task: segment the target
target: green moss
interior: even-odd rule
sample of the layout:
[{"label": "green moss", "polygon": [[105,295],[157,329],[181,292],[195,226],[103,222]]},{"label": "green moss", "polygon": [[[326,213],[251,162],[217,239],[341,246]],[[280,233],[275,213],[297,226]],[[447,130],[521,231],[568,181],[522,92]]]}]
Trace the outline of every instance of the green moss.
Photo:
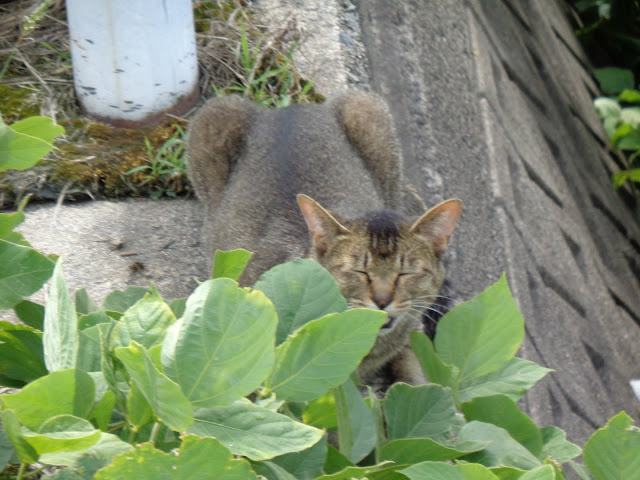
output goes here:
[{"label": "green moss", "polygon": [[0,85],[0,111],[5,123],[10,124],[21,119],[31,116],[35,116],[39,115],[39,105],[36,96],[36,91],[27,88],[4,85]]},{"label": "green moss", "polygon": [[[45,159],[42,163],[51,167],[50,182],[60,188],[67,184],[74,189],[89,191],[95,197],[117,197],[126,195],[159,197],[165,195],[173,196],[190,194],[191,190],[183,175],[165,176],[152,175],[151,169],[144,169],[131,173],[127,173],[137,167],[150,165],[152,161],[151,155],[176,134],[179,125],[183,128],[184,122],[177,120],[171,120],[160,125],[139,130],[117,129],[101,123],[85,121],[82,129],[84,136],[76,141],[59,144],[54,158]],[[144,138],[149,142],[148,147]]]}]

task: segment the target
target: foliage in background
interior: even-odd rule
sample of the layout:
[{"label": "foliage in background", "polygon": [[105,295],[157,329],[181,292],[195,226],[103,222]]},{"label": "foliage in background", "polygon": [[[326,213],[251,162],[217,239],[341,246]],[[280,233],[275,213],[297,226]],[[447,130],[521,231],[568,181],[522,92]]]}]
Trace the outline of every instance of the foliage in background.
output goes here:
[{"label": "foliage in background", "polygon": [[638,158],[640,154],[640,91],[634,88],[635,84],[632,72],[625,69],[610,67],[596,70],[595,74],[600,84],[602,92],[609,96],[595,98],[594,103],[597,112],[602,121],[611,146],[626,162],[629,168],[613,174],[612,180],[615,188],[620,188],[626,181],[640,182],[640,168],[636,167]]},{"label": "foliage in background", "polygon": [[635,164],[640,148],[640,92],[636,89],[637,81],[640,77],[640,3],[636,0],[574,0],[569,1],[578,15],[579,27],[576,33],[595,67],[594,74],[599,82],[602,93],[607,96],[594,99],[595,107],[602,121],[612,149],[626,167],[622,171],[614,173],[612,179],[615,188],[619,188],[628,181],[640,183],[640,171]]},{"label": "foliage in background", "polygon": [[640,78],[640,3],[636,0],[569,0],[579,15],[581,24],[576,33],[584,46],[596,68],[600,68],[613,66],[631,70],[636,78]]}]

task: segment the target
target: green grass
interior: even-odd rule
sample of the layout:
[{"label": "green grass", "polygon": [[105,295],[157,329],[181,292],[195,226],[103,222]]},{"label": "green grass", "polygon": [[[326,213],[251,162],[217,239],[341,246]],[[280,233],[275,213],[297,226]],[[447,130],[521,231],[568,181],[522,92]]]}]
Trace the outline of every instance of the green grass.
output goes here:
[{"label": "green grass", "polygon": [[140,165],[131,169],[126,172],[127,177],[136,174],[140,185],[148,184],[151,188],[151,198],[158,198],[164,196],[175,197],[183,190],[186,179],[186,165],[184,152],[185,144],[185,130],[176,124],[174,134],[168,139],[156,150],[149,139],[145,137],[146,152],[149,160],[148,164]]}]

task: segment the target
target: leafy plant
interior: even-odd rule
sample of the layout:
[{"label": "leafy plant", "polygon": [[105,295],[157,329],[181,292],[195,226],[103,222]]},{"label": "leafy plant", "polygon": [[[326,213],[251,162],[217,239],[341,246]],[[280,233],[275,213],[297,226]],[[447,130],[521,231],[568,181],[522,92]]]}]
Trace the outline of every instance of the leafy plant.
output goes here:
[{"label": "leafy plant", "polygon": [[[594,71],[603,92],[615,96],[605,97],[598,97],[593,101],[597,112],[603,122],[603,126],[613,148],[625,159],[625,155],[630,167],[634,167],[636,160],[640,154],[640,91],[634,89],[634,82],[633,75],[629,70],[614,68],[607,68]],[[613,174],[612,180],[615,188],[620,188],[626,181],[640,182],[640,168],[630,168]]]},{"label": "leafy plant", "polygon": [[[3,360],[0,364],[0,384],[13,387],[19,387],[47,373],[42,343],[42,328],[44,311],[41,307],[23,299],[39,290],[52,275],[54,267],[54,260],[33,249],[20,233],[13,230],[25,219],[24,210],[28,197],[21,202],[17,211],[10,214],[4,213],[0,214],[0,310],[14,308],[19,318],[24,319],[24,325],[15,325],[8,322],[0,322],[0,356]],[[61,135],[64,130],[47,117],[33,117],[16,123],[9,127],[0,120],[0,171],[11,169],[23,170],[29,168],[54,147],[51,143],[55,137]]]},{"label": "leafy plant", "polygon": [[[267,271],[254,290],[240,287],[230,278],[219,277],[203,282],[186,301],[166,303],[154,289],[133,288],[110,294],[99,308],[81,290],[72,302],[57,261],[43,323],[42,346],[47,373],[27,383],[19,392],[1,396],[4,431],[23,467],[33,463],[68,466],[53,478],[121,478],[125,473],[138,479],[167,474],[174,478],[194,478],[202,471],[231,478],[345,478],[565,478],[560,466],[582,453],[555,427],[538,428],[514,403],[549,370],[513,356],[523,339],[523,323],[504,278],[476,298],[455,308],[441,320],[435,343],[419,332],[412,335],[412,344],[427,375],[438,383],[415,387],[400,383],[392,386],[383,400],[369,392],[366,399],[349,377],[373,344],[386,315],[365,309],[348,310],[331,276],[315,262],[300,259]],[[625,473],[635,445],[630,419],[622,416],[594,435],[584,457],[589,469],[600,462],[602,446],[620,438],[618,431],[629,431],[629,439],[615,442]],[[217,272],[240,274],[248,259],[245,251],[216,254]],[[338,430],[339,450],[327,444],[323,430]],[[326,295],[324,312],[315,300],[318,284]],[[278,317],[290,319],[278,335]],[[14,354],[1,352],[0,365]],[[579,472],[588,468],[575,464]]]}]

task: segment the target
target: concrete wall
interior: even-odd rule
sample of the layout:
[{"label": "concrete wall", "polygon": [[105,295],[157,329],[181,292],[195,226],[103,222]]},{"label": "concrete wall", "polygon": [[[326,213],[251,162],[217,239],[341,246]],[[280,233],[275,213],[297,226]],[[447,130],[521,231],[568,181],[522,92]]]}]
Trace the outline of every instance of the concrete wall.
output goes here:
[{"label": "concrete wall", "polygon": [[415,186],[432,203],[453,195],[463,199],[467,208],[453,242],[450,275],[454,292],[463,299],[482,290],[505,271],[526,320],[526,339],[519,355],[557,370],[526,396],[523,404],[539,425],[554,424],[566,430],[572,440],[582,442],[611,416],[623,409],[640,421],[640,406],[629,385],[629,380],[640,375],[640,231],[633,208],[611,187],[610,174],[620,168],[607,151],[606,140],[591,101],[598,91],[561,1],[486,0],[419,2],[360,1],[359,6],[363,37],[368,52],[371,88],[388,98],[402,136],[408,176],[423,179]]}]

